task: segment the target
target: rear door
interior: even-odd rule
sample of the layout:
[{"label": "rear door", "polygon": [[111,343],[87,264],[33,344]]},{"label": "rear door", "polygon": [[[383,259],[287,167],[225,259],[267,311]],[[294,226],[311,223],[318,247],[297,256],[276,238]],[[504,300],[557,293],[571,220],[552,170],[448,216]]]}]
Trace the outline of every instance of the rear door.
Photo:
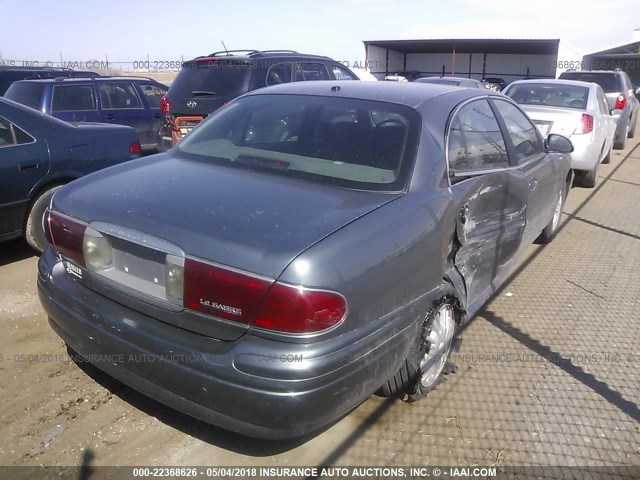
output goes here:
[{"label": "rear door", "polygon": [[151,139],[152,122],[147,110],[145,108],[132,81],[110,82],[112,81],[97,81],[99,93],[102,122],[126,125],[133,127],[138,135],[141,144],[155,143]]},{"label": "rear door", "polygon": [[157,134],[162,126],[161,105],[161,100],[168,90],[165,86],[156,83],[144,82],[140,81],[135,84],[145,104],[146,113],[149,120],[149,124],[150,128],[143,135],[139,135],[141,143],[146,145],[155,143]]},{"label": "rear door", "polygon": [[97,93],[92,82],[85,83],[59,84],[52,85],[51,114],[57,118],[70,122],[100,122],[101,118],[98,110]]},{"label": "rear door", "polygon": [[464,104],[451,118],[448,139],[448,159],[452,184],[451,188],[458,214],[456,226],[457,248],[454,259],[455,265],[464,278],[467,290],[469,308],[483,303],[494,291],[500,280],[509,270],[522,243],[525,229],[528,194],[527,179],[519,169],[510,167],[506,142],[495,115],[486,98]]},{"label": "rear door", "polygon": [[557,180],[562,177],[556,171],[559,167],[553,163],[544,151],[543,142],[538,130],[527,116],[513,104],[505,100],[497,99],[492,99],[492,103],[498,114],[498,119],[503,126],[512,166],[516,166],[526,178],[528,191],[527,200],[527,226],[524,239],[527,244],[532,243],[550,221],[556,203],[555,200],[562,185]]},{"label": "rear door", "polygon": [[47,144],[42,140],[37,140],[23,129],[6,118],[0,115],[0,237],[21,230],[31,190],[47,173],[49,168],[49,160]]}]

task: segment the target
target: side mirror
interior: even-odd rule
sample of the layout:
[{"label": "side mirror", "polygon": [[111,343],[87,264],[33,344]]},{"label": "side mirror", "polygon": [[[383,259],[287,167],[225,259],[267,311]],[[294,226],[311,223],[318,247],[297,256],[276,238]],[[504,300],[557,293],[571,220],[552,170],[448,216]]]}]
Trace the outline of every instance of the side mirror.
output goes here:
[{"label": "side mirror", "polygon": [[623,113],[623,111],[619,109],[614,109],[610,112],[612,116],[617,117],[622,115]]},{"label": "side mirror", "polygon": [[547,152],[570,153],[574,151],[574,147],[569,139],[561,135],[555,134],[549,134],[545,141],[545,145]]}]

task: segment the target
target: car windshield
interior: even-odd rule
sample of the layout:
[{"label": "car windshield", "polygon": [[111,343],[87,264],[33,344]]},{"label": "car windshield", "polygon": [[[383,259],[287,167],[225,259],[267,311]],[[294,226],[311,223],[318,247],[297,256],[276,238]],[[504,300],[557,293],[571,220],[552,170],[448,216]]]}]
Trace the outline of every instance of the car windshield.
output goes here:
[{"label": "car windshield", "polygon": [[313,182],[363,190],[390,191],[401,191],[406,185],[417,149],[420,121],[418,113],[406,106],[367,100],[296,95],[256,95],[242,98],[225,106],[211,115],[187,136],[173,151],[179,156],[217,162],[224,165],[250,170],[258,170],[280,176],[293,177]]},{"label": "car windshield", "polygon": [[420,79],[417,79],[416,82],[421,83],[429,83],[447,85],[453,86],[457,86],[460,84],[460,80],[455,80],[440,78],[424,78]]},{"label": "car windshield", "polygon": [[30,82],[15,82],[10,86],[5,95],[5,97],[12,100],[35,109],[38,109],[42,91],[42,84],[38,82]]},{"label": "car windshield", "polygon": [[587,87],[554,83],[524,83],[510,86],[504,93],[513,99],[516,103],[524,105],[540,105],[567,108],[580,109],[584,110],[587,106],[589,91]]},{"label": "car windshield", "polygon": [[561,79],[573,80],[596,83],[603,89],[605,93],[616,93],[622,91],[621,83],[618,75],[614,73],[596,73],[574,72],[566,72],[561,75]]},{"label": "car windshield", "polygon": [[189,98],[200,95],[213,96],[225,99],[232,99],[246,92],[248,87],[248,78],[254,70],[254,65],[236,61],[207,59],[186,62],[171,86],[171,94],[178,97]]}]

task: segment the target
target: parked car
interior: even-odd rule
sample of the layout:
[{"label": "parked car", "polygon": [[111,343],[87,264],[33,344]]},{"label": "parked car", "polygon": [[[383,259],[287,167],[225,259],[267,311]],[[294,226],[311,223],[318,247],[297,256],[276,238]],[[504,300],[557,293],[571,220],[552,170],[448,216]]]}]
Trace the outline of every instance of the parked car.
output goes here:
[{"label": "parked car", "polygon": [[417,71],[403,71],[392,74],[385,76],[384,81],[406,82],[412,82],[421,77],[422,76],[421,72]]},{"label": "parked car", "polygon": [[252,436],[272,438],[294,437],[320,429],[375,393],[418,399],[441,382],[457,332],[506,279],[512,266],[535,239],[550,242],[558,231],[562,206],[572,178],[568,155],[572,149],[570,140],[553,134],[544,139],[512,99],[489,91],[432,85],[401,85],[391,82],[301,82],[255,90],[213,113],[171,151],[84,177],[54,194],[45,222],[51,245],[39,261],[39,296],[52,326],[76,355],[152,398],[208,422]]},{"label": "parked car", "polygon": [[152,79],[143,77],[111,77],[104,76],[95,78],[69,79],[25,80],[14,82],[6,92],[5,97],[54,116],[62,120],[74,122],[100,122],[132,126],[138,134],[143,150],[157,150],[156,137],[162,123],[160,108],[161,100],[167,91],[168,87]]},{"label": "parked car", "polygon": [[577,178],[587,187],[595,187],[598,180],[600,164],[610,162],[617,122],[610,113],[604,92],[599,84],[568,80],[523,80],[513,82],[502,92],[516,101],[539,129],[544,137],[551,133],[564,135],[571,140],[574,148],[571,158],[572,168],[579,174]]},{"label": "parked car", "polygon": [[233,50],[215,52],[183,63],[181,70],[162,100],[163,123],[158,140],[158,148],[163,151],[168,150],[186,135],[206,116],[231,100],[245,93],[262,87],[284,83],[314,80],[358,80],[357,76],[345,66],[328,57],[300,53],[290,50]]},{"label": "parked car", "polygon": [[85,174],[137,157],[141,151],[135,131],[131,127],[94,124],[72,125],[9,100],[0,98],[0,242],[23,236],[30,246],[37,251],[42,251],[46,244],[42,223],[42,216],[54,192],[62,185]]},{"label": "parked car", "polygon": [[560,74],[559,79],[573,80],[597,83],[604,90],[610,110],[617,119],[617,126],[614,143],[614,149],[624,149],[627,138],[633,138],[638,120],[638,115],[640,108],[640,104],[635,95],[633,86],[627,74],[623,70],[609,71],[582,70],[584,71],[568,71]]},{"label": "parked car", "polygon": [[88,71],[81,71],[68,68],[38,67],[2,66],[0,66],[0,96],[4,95],[6,91],[14,81],[27,79],[44,78],[74,78],[95,77],[100,75],[96,73]]},{"label": "parked car", "polygon": [[477,80],[468,78],[460,77],[423,77],[415,80],[416,83],[422,83],[437,84],[455,86],[470,88],[475,88],[484,89],[486,88],[484,84]]},{"label": "parked car", "polygon": [[506,82],[503,78],[497,77],[488,77],[482,79],[481,82],[487,89],[499,92],[503,90],[507,86]]}]

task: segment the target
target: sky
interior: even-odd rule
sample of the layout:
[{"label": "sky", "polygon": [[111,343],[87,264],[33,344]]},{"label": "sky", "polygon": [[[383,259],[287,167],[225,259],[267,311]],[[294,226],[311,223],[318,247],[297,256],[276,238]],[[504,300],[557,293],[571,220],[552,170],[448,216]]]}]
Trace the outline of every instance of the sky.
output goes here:
[{"label": "sky", "polygon": [[223,49],[222,40],[228,49],[290,49],[306,53],[326,55],[340,61],[353,62],[364,60],[363,40],[438,38],[558,38],[583,53],[631,41],[632,31],[640,26],[640,5],[637,0],[620,0],[616,1],[586,0],[571,2],[560,0],[453,0],[449,1],[387,0],[229,0],[222,1],[190,0],[175,1],[157,0],[0,0],[0,56],[1,60],[59,61],[61,56],[65,62],[98,59],[127,62],[146,60],[167,62],[190,58]]}]

